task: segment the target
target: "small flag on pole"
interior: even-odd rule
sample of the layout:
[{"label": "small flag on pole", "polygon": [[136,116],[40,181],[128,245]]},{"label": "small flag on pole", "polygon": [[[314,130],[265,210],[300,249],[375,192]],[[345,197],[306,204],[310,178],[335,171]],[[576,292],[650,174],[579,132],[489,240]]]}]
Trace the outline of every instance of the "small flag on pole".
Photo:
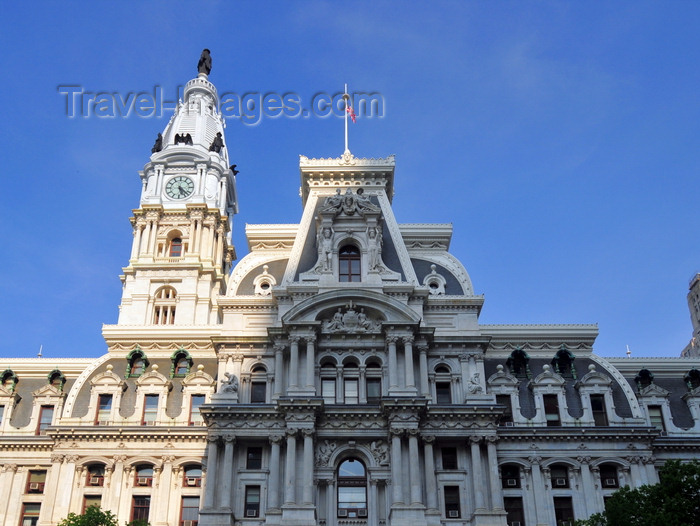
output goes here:
[{"label": "small flag on pole", "polygon": [[346,110],[350,117],[353,123],[356,123],[356,115],[353,107],[351,106],[350,106],[346,108]]}]

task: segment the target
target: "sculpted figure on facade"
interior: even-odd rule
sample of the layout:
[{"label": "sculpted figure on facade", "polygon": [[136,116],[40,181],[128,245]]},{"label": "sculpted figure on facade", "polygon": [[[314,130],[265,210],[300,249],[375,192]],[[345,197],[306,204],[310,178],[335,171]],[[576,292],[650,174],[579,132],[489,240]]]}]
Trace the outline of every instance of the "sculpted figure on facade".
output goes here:
[{"label": "sculpted figure on facade", "polygon": [[323,321],[323,329],[325,332],[336,333],[340,332],[347,333],[354,333],[375,332],[380,330],[381,326],[380,322],[369,319],[363,307],[358,314],[352,304],[346,306],[345,314],[340,307],[334,314],[332,319],[327,319]]},{"label": "sculpted figure on facade", "polygon": [[327,272],[332,270],[333,230],[329,227],[324,227],[318,235],[319,263],[317,267],[319,270]]},{"label": "sculpted figure on facade", "polygon": [[368,270],[381,270],[381,259],[382,237],[381,229],[375,227],[371,227],[367,229],[368,241]]},{"label": "sculpted figure on facade", "polygon": [[388,463],[388,445],[382,440],[378,440],[376,441],[372,441],[370,445],[370,450],[375,460],[378,464],[383,465]]},{"label": "sculpted figure on facade", "polygon": [[480,373],[476,372],[472,376],[468,382],[467,389],[470,394],[477,394],[483,391],[479,378],[480,378]]},{"label": "sculpted figure on facade", "polygon": [[231,373],[225,372],[224,374],[225,378],[222,382],[222,386],[220,392],[223,393],[234,393],[238,392],[239,382],[237,376]]}]

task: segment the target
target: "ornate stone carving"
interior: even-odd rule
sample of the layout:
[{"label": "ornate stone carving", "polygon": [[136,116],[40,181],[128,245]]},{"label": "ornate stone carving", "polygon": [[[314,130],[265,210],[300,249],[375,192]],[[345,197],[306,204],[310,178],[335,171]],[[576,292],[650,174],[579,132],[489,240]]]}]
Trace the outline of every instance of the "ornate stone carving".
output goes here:
[{"label": "ornate stone carving", "polygon": [[352,302],[346,306],[343,314],[342,308],[338,308],[331,319],[323,320],[323,331],[330,333],[355,333],[378,332],[381,327],[381,322],[370,319],[361,307],[358,313],[354,308]]},{"label": "ornate stone carving", "polygon": [[338,448],[337,443],[334,441],[325,440],[318,444],[316,454],[315,465],[321,467],[329,465],[330,458],[335,450]]},{"label": "ornate stone carving", "polygon": [[236,375],[224,372],[225,380],[221,380],[222,384],[220,392],[223,393],[234,393],[238,392],[239,384],[238,379]]},{"label": "ornate stone carving", "polygon": [[384,465],[388,464],[388,445],[381,440],[371,441],[369,448],[376,462],[380,465]]},{"label": "ornate stone carving", "polygon": [[467,389],[470,394],[477,394],[482,392],[483,390],[479,380],[480,374],[477,372],[475,372],[467,383]]}]

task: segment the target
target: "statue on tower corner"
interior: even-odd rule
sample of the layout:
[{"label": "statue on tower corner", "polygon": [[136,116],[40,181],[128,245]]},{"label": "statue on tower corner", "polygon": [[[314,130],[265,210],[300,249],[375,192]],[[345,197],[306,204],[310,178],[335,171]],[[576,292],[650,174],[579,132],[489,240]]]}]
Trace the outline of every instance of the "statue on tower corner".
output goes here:
[{"label": "statue on tower corner", "polygon": [[158,135],[154,145],[152,149],[152,153],[156,153],[161,151],[163,147],[163,138],[161,133],[158,133]]},{"label": "statue on tower corner", "polygon": [[198,73],[203,73],[209,76],[212,66],[212,60],[209,49],[204,49],[201,54],[198,64]]}]

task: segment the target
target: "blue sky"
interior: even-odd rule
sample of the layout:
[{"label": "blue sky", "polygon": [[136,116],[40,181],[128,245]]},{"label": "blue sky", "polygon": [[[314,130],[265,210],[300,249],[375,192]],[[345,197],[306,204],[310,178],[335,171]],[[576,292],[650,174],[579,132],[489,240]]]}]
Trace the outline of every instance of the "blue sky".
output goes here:
[{"label": "blue sky", "polygon": [[[688,280],[700,267],[698,188],[700,120],[700,3],[694,2],[372,2],[63,2],[1,3],[0,20],[3,170],[0,219],[4,271],[0,280],[1,357],[35,356],[42,344],[45,357],[93,357],[106,352],[100,325],[116,322],[121,291],[118,276],[128,261],[132,237],[128,218],[140,199],[139,171],[148,160],[154,139],[170,117],[66,118],[66,99],[56,87],[75,84],[90,92],[150,92],[159,85],[168,96],[194,76],[200,51],[207,46],[213,53],[212,80],[221,92],[298,93],[305,102],[318,92],[335,93],[348,83],[351,91],[381,92],[386,105],[383,118],[361,118],[350,128],[350,150],[362,157],[396,155],[395,214],[400,222],[452,222],[455,230],[450,251],[466,265],[477,292],[485,294],[482,323],[598,323],[601,332],[594,350],[603,356],[623,356],[627,344],[635,356],[678,356],[692,334],[686,301]],[[240,212],[233,222],[239,258],[246,254],[245,223],[296,223],[300,217],[298,156],[339,156],[344,148],[342,119],[281,117],[250,126],[229,118],[226,132],[229,155],[237,165]]]}]

